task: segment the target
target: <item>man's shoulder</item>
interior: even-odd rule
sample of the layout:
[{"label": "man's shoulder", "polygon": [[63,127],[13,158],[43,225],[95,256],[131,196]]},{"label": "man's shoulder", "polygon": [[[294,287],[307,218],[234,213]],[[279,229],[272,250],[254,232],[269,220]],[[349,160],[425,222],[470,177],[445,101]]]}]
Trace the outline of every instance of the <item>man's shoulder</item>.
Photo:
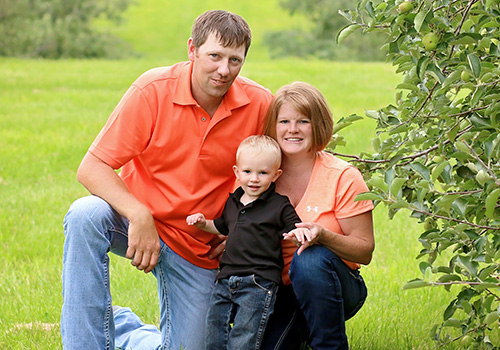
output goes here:
[{"label": "man's shoulder", "polygon": [[252,93],[266,95],[272,97],[272,95],[271,91],[267,88],[256,82],[246,77],[239,75],[236,80],[241,87],[242,88],[248,93]]},{"label": "man's shoulder", "polygon": [[175,82],[177,79],[187,67],[189,64],[189,62],[180,62],[170,66],[164,66],[152,68],[140,75],[134,83],[135,86],[142,89],[148,86],[159,82],[164,83],[169,81]]}]

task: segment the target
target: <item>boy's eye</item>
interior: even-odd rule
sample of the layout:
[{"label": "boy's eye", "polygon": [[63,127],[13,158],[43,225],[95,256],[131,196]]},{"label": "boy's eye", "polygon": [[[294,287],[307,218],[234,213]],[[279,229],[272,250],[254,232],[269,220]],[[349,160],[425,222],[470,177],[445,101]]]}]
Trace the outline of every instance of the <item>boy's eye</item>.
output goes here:
[{"label": "boy's eye", "polygon": [[261,171],[260,173],[261,175],[265,175],[269,173],[265,171]]},{"label": "boy's eye", "polygon": [[250,173],[250,170],[243,170],[243,173],[247,173],[246,174]]}]

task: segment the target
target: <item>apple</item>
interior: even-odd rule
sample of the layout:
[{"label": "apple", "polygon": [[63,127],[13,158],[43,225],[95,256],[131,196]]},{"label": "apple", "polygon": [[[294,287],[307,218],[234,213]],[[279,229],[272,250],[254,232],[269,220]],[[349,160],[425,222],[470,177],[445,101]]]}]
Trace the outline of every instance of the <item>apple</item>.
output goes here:
[{"label": "apple", "polygon": [[409,1],[403,1],[403,2],[399,4],[398,8],[401,13],[405,13],[410,12],[413,8],[413,4]]},{"label": "apple", "polygon": [[465,82],[470,80],[471,75],[469,70],[465,69],[464,69],[461,74],[461,80]]},{"label": "apple", "polygon": [[437,35],[431,32],[431,33],[426,34],[422,39],[422,43],[424,47],[427,51],[431,51],[435,49],[436,49],[438,42],[439,41]]}]

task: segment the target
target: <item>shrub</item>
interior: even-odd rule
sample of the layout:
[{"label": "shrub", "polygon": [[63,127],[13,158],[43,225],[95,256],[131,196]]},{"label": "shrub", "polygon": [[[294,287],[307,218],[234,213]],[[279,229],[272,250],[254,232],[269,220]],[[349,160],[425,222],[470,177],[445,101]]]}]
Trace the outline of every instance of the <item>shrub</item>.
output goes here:
[{"label": "shrub", "polygon": [[108,1],[90,0],[0,0],[0,56],[56,58],[88,58],[101,57],[116,58],[132,53],[131,49],[125,42],[107,33],[99,33],[92,26],[92,20],[104,17],[110,20],[119,21],[120,15],[127,7],[130,0],[112,0]]}]

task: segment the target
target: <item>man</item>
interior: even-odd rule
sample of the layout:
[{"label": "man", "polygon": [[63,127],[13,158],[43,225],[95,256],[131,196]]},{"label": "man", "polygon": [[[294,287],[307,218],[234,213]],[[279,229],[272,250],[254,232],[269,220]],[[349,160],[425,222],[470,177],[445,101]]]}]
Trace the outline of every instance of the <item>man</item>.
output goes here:
[{"label": "man", "polygon": [[108,251],[127,257],[137,269],[154,274],[158,281],[160,311],[161,349],[202,349],[204,345],[204,323],[218,263],[217,257],[222,251],[219,238],[186,224],[185,217],[191,213],[204,212],[212,218],[220,215],[228,194],[233,189],[234,179],[232,168],[236,150],[240,142],[249,135],[261,133],[263,121],[272,95],[267,89],[239,75],[251,42],[250,28],[241,17],[225,11],[205,12],[195,20],[188,44],[189,61],[150,70],[137,79],[123,97],[85,156],[78,170],[77,179],[94,195],[77,200],[65,216],[65,241],[63,261],[63,300],[61,327],[64,349],[113,349],[117,347],[140,349],[154,348],[160,345],[156,331],[142,325],[131,312],[116,311],[114,317],[109,286]]}]

